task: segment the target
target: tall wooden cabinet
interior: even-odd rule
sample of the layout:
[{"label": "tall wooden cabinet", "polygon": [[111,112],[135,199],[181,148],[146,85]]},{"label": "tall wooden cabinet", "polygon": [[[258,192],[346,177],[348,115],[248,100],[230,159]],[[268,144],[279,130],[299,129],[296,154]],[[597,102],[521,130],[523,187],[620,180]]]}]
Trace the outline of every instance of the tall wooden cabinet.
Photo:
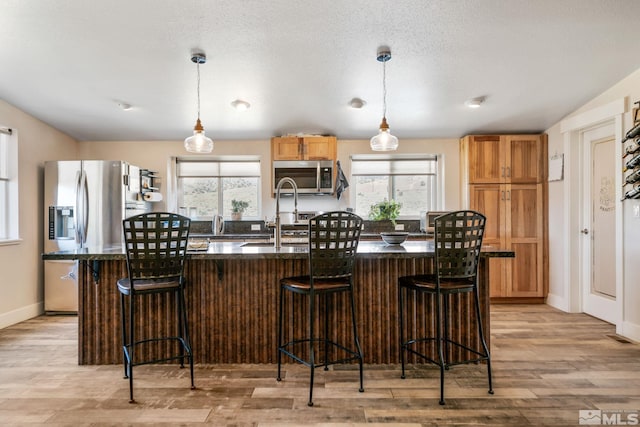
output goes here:
[{"label": "tall wooden cabinet", "polygon": [[482,213],[487,217],[484,244],[509,249],[515,251],[515,259],[491,259],[490,270],[490,294],[492,302],[544,302],[548,289],[547,155],[547,135],[470,135],[461,139],[461,148],[463,195],[463,204]]}]

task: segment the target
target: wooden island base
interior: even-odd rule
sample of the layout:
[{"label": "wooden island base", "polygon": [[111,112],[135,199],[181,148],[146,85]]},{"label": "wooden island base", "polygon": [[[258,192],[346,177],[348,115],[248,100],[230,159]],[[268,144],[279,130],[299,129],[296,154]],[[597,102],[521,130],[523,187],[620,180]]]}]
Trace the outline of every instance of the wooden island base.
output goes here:
[{"label": "wooden island base", "polygon": [[[307,258],[287,259],[211,259],[192,257],[187,262],[185,274],[188,280],[186,294],[191,339],[195,363],[205,364],[242,363],[276,363],[276,327],[277,300],[280,277],[307,273]],[[365,363],[372,364],[399,364],[399,347],[397,309],[397,280],[399,276],[431,271],[433,258],[376,258],[358,257],[355,269],[355,291],[357,322]],[[80,260],[79,349],[79,364],[121,364],[122,360],[119,295],[116,288],[116,279],[126,276],[126,262],[122,259]],[[151,295],[138,304],[137,338],[172,330],[176,325],[175,307],[165,295]],[[453,297],[450,323],[454,329],[453,336],[473,348],[479,348],[475,321],[469,321],[474,310],[472,294],[464,294]],[[338,295],[333,301],[337,309],[332,311],[332,332],[337,340],[352,343],[350,318],[345,299]],[[412,303],[407,306],[412,312],[407,317],[414,322],[413,331],[432,333],[433,300],[426,296],[418,302],[428,306],[417,311]],[[298,301],[287,306],[288,334],[297,333],[300,337],[306,330],[306,304]],[[488,286],[482,286],[488,279],[487,258],[480,257],[480,288],[481,312],[487,341],[490,335]],[[146,350],[149,355],[166,349]],[[94,273],[99,273],[98,282],[94,282]],[[410,358],[409,363],[419,362]]]}]

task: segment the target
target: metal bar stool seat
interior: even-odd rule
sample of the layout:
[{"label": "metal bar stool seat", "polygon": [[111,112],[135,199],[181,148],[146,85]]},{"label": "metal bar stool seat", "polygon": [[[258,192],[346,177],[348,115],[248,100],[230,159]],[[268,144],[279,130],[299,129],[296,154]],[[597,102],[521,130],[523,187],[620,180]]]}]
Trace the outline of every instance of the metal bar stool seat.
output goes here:
[{"label": "metal bar stool seat", "polygon": [[[190,225],[190,218],[175,214],[159,212],[136,215],[123,220],[128,276],[117,281],[117,288],[120,294],[121,306],[122,341],[124,365],[124,376],[129,379],[130,403],[135,403],[133,395],[133,366],[178,360],[182,369],[186,358],[190,367],[191,389],[195,389],[193,367],[193,358],[190,341],[184,291],[185,283],[183,272]],[[165,294],[174,294],[176,300],[177,322],[177,331],[175,335],[152,337],[137,339],[135,335],[137,318],[141,315],[136,310],[136,300],[140,295]],[[171,340],[178,345],[177,353],[157,358],[140,358],[136,350],[140,345]]]},{"label": "metal bar stool seat", "polygon": [[[356,323],[355,303],[353,293],[353,268],[363,220],[351,212],[335,211],[317,215],[309,220],[309,275],[305,275],[282,278],[280,282],[279,307],[278,316],[277,381],[281,381],[281,371],[282,355],[286,355],[310,368],[310,385],[308,406],[313,406],[314,368],[323,366],[326,371],[329,365],[357,360],[359,364],[360,392],[364,392],[363,383],[363,358]],[[354,347],[350,348],[329,338],[329,309],[332,307],[327,296],[339,293],[348,293],[350,306]],[[308,296],[308,331],[306,337],[289,339],[286,343],[283,336],[285,292]],[[323,337],[317,337],[314,325],[316,318],[316,296],[323,297],[324,308]],[[329,348],[340,349],[346,357],[337,357],[329,360]],[[316,344],[324,346],[324,360],[316,362]],[[300,355],[296,346],[308,344],[307,358]]]},{"label": "metal bar stool seat", "polygon": [[[488,374],[489,394],[493,394],[491,370],[491,357],[484,335],[481,319],[477,277],[478,263],[486,219],[484,215],[474,211],[458,211],[439,216],[435,220],[435,274],[423,274],[400,277],[398,281],[398,293],[400,350],[402,371],[401,378],[405,379],[405,353],[409,352],[440,367],[440,404],[444,406],[444,371],[455,365],[486,361]],[[449,337],[449,299],[452,294],[473,293],[475,313],[481,349],[474,349]],[[416,298],[418,293],[426,293],[435,296],[435,336],[405,339],[405,296],[411,291]],[[451,345],[465,350],[472,356],[463,360],[450,360],[449,351]],[[416,344],[434,341],[436,356],[429,355],[416,349]],[[456,313],[460,323],[472,313]],[[421,319],[421,314],[416,315]]]}]

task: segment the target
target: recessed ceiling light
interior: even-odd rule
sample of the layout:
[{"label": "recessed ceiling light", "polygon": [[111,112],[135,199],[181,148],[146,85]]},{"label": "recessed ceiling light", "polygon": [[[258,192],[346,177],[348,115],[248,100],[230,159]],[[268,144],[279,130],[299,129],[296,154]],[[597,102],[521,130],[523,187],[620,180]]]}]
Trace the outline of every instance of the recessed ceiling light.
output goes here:
[{"label": "recessed ceiling light", "polygon": [[351,99],[349,103],[350,106],[355,109],[359,109],[363,107],[366,103],[365,101],[359,98],[355,97],[356,98]]},{"label": "recessed ceiling light", "polygon": [[249,109],[251,105],[247,102],[242,100],[236,100],[231,103],[231,106],[237,110],[238,111],[245,111]]},{"label": "recessed ceiling light", "polygon": [[485,99],[485,97],[478,97],[467,100],[465,103],[466,106],[470,108],[479,108],[484,101]]},{"label": "recessed ceiling light", "polygon": [[132,109],[132,105],[124,102],[117,102],[118,107],[125,111],[128,111]]}]

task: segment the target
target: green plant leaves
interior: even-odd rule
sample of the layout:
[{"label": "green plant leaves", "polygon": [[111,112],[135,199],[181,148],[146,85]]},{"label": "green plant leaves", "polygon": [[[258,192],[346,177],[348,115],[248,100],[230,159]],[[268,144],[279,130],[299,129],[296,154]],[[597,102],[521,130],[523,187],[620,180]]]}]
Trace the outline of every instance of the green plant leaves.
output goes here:
[{"label": "green plant leaves", "polygon": [[250,204],[246,201],[242,200],[237,200],[233,199],[231,202],[232,206],[232,212],[244,212],[244,211],[249,205]]},{"label": "green plant leaves", "polygon": [[376,203],[370,206],[369,219],[377,221],[378,220],[391,220],[395,226],[395,220],[398,218],[402,204],[399,203],[393,200],[389,201],[385,199],[384,201]]}]

